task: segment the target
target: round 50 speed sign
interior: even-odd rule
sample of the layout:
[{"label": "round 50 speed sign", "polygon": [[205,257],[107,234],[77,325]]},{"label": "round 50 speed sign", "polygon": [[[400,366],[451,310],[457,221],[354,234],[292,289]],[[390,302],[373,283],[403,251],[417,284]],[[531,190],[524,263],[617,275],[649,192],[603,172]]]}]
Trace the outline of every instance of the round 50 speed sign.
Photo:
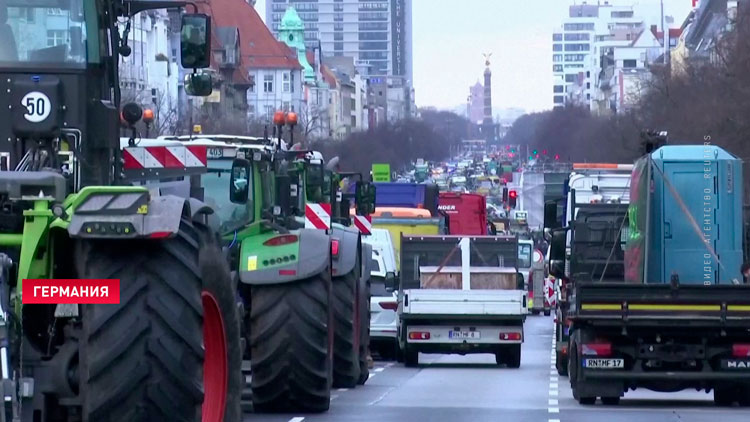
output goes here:
[{"label": "round 50 speed sign", "polygon": [[28,121],[34,123],[38,123],[44,121],[50,114],[52,107],[50,99],[43,92],[33,91],[26,94],[21,101],[21,105],[25,107],[27,112],[24,114],[24,118]]}]

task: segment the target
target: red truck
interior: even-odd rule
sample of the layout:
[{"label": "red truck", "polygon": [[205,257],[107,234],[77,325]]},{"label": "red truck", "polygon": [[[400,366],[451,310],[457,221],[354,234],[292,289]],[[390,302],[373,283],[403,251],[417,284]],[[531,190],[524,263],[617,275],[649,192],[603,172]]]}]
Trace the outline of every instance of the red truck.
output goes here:
[{"label": "red truck", "polygon": [[488,231],[486,201],[485,196],[479,194],[446,192],[439,193],[438,210],[444,213],[447,217],[447,222],[448,230],[450,235],[487,235]]}]

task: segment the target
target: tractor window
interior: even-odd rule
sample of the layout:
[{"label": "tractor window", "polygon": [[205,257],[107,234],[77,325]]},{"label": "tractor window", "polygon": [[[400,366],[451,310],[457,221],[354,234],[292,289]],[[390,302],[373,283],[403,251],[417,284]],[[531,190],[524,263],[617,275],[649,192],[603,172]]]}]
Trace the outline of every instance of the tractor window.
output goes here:
[{"label": "tractor window", "polygon": [[202,178],[204,191],[204,198],[206,203],[215,211],[221,222],[220,230],[222,234],[230,232],[240,227],[253,221],[253,191],[252,169],[250,173],[252,179],[247,181],[250,186],[250,196],[246,204],[235,204],[230,201],[229,187],[232,164],[232,160],[209,160],[208,171]]},{"label": "tractor window", "polygon": [[84,0],[44,0],[31,3],[19,0],[10,0],[0,3],[0,64],[11,67],[38,66],[57,66],[81,68],[85,67],[87,55],[87,34],[84,16]]}]

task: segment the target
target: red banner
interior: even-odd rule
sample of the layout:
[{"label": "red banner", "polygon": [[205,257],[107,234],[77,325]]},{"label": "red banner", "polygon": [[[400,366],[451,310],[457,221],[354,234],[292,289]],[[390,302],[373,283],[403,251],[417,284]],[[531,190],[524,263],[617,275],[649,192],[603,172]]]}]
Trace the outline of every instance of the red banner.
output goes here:
[{"label": "red banner", "polygon": [[114,279],[24,279],[22,290],[22,304],[120,304],[120,280]]}]

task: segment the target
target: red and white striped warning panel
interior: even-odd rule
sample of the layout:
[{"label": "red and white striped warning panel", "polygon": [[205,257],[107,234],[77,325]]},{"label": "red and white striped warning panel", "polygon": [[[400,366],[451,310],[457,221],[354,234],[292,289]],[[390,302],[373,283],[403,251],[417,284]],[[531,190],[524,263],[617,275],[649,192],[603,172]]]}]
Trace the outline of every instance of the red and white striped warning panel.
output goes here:
[{"label": "red and white striped warning panel", "polygon": [[162,146],[140,147],[127,147],[123,149],[123,168],[127,170],[152,169],[168,169],[189,168],[206,167],[207,163],[207,146]]},{"label": "red and white striped warning panel", "polygon": [[372,220],[370,215],[363,216],[361,215],[354,215],[353,220],[354,226],[364,235],[371,235],[372,229]]},{"label": "red and white striped warning panel", "polygon": [[305,207],[305,228],[327,230],[331,228],[331,204],[308,203]]}]

